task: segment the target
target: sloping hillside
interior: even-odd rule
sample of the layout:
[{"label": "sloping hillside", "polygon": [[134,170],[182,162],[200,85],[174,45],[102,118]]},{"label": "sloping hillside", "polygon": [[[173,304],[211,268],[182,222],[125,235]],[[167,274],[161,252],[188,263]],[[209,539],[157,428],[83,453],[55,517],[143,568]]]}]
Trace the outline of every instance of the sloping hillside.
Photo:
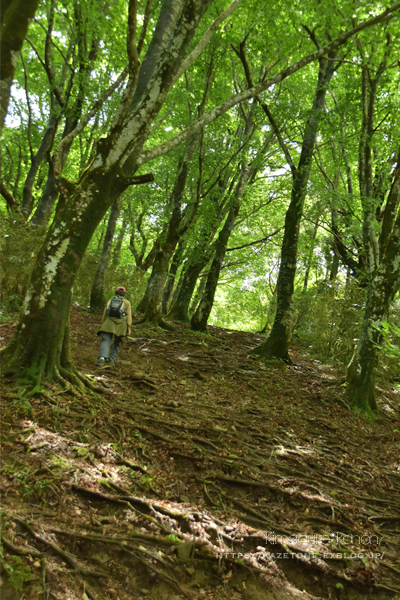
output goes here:
[{"label": "sloping hillside", "polygon": [[[400,597],[400,465],[400,395],[389,387],[380,391],[380,411],[374,423],[349,410],[341,398],[340,375],[332,367],[304,357],[301,348],[294,349],[292,366],[261,363],[249,354],[261,339],[259,335],[210,327],[209,335],[197,334],[176,323],[172,332],[137,324],[121,351],[117,367],[96,368],[98,318],[75,307],[71,317],[72,350],[77,365],[103,392],[77,395],[49,383],[40,397],[25,399],[23,389],[3,385],[2,428],[3,600],[25,598],[152,600],[191,598],[256,600],[296,598],[383,599]],[[1,327],[2,345],[11,337],[12,324]]]}]

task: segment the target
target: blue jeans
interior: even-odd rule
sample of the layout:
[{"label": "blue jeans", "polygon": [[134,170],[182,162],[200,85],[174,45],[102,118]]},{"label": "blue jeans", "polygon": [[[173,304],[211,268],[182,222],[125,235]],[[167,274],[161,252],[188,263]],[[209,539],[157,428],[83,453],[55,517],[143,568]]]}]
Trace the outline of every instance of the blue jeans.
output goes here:
[{"label": "blue jeans", "polygon": [[101,342],[99,354],[98,358],[104,357],[103,358],[107,359],[110,349],[111,342],[113,335],[114,335],[114,339],[109,358],[115,360],[117,359],[120,349],[122,340],[122,336],[117,336],[113,334],[108,332],[103,332]]}]

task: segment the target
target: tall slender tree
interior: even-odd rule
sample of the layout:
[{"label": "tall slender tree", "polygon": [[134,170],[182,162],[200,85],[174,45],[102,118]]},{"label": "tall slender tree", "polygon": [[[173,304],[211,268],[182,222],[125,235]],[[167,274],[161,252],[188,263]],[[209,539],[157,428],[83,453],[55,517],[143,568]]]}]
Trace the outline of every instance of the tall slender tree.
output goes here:
[{"label": "tall slender tree", "polygon": [[[346,375],[347,385],[346,394],[351,405],[365,411],[376,410],[375,387],[375,376],[379,353],[378,349],[382,339],[382,323],[388,320],[390,305],[400,286],[400,140],[397,135],[397,154],[395,166],[391,169],[390,155],[385,157],[383,169],[381,163],[382,149],[377,147],[375,120],[379,86],[383,75],[389,66],[390,57],[393,50],[392,36],[386,35],[386,44],[379,64],[375,71],[371,64],[372,52],[368,58],[359,39],[358,46],[362,60],[361,85],[361,102],[362,116],[360,136],[358,170],[360,195],[363,214],[363,245],[368,276],[368,282],[366,304],[358,342]],[[385,180],[391,182],[389,191],[385,193]],[[381,222],[380,232],[377,236],[377,222]]]},{"label": "tall slender tree", "polygon": [[93,282],[90,299],[90,306],[92,311],[99,312],[103,310],[106,301],[105,294],[105,280],[111,257],[111,253],[117,221],[120,213],[123,198],[120,196],[111,208],[106,231],[101,255],[100,259]]},{"label": "tall slender tree", "polygon": [[[284,235],[281,252],[281,259],[277,287],[277,306],[273,326],[268,338],[256,350],[256,354],[264,359],[269,359],[274,357],[289,361],[289,349],[292,333],[292,318],[294,285],[297,263],[297,259],[300,225],[314,150],[321,118],[325,109],[325,97],[331,80],[335,70],[337,51],[333,50],[325,57],[319,59],[318,79],[311,111],[306,121],[300,156],[296,167],[294,160],[278,126],[268,106],[264,103],[263,107],[275,132],[291,170],[292,180],[291,200],[286,214]],[[316,36],[312,33],[313,40],[319,48]]]}]

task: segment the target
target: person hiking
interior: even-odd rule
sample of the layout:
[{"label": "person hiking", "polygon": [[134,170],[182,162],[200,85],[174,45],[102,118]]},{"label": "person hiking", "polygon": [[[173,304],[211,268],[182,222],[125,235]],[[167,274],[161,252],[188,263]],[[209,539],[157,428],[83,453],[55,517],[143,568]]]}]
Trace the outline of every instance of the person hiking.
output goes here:
[{"label": "person hiking", "polygon": [[[114,366],[118,356],[123,337],[131,333],[130,328],[132,321],[131,305],[129,301],[125,299],[126,289],[122,286],[118,286],[115,291],[115,296],[108,301],[104,309],[101,325],[97,332],[97,336],[102,336],[99,354],[95,365],[100,367],[106,364]],[[111,342],[114,335],[114,339],[110,354],[109,354]]]}]

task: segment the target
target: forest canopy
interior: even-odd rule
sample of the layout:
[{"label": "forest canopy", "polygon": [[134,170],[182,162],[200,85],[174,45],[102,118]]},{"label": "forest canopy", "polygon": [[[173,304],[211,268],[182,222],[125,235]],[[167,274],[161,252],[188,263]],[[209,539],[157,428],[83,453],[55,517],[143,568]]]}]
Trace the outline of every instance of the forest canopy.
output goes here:
[{"label": "forest canopy", "polygon": [[253,352],[261,359],[291,361],[290,348],[296,342],[325,360],[338,361],[346,372],[346,396],[351,405],[365,411],[376,410],[375,379],[378,366],[387,378],[398,377],[400,332],[400,163],[399,98],[400,5],[388,2],[266,2],[259,0],[175,0],[47,1],[24,3],[8,0],[2,12],[2,159],[1,208],[3,218],[1,296],[3,319],[20,310],[15,335],[3,353],[3,374],[28,382],[33,393],[39,391],[43,377],[80,388],[91,384],[76,369],[69,354],[69,311],[73,301],[100,313],[117,285],[125,285],[131,302],[147,322],[169,329],[176,322],[188,323],[193,331],[206,332],[209,325],[266,333],[265,339]]}]

